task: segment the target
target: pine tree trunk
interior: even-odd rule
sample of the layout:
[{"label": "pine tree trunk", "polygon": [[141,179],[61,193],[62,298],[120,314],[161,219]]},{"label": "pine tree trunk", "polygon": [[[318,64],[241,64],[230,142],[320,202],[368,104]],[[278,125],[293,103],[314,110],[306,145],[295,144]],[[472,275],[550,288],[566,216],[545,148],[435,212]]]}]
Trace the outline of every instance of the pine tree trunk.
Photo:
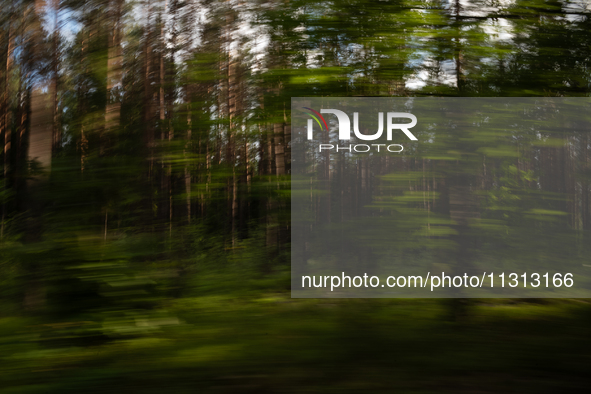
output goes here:
[{"label": "pine tree trunk", "polygon": [[119,100],[117,91],[122,82],[122,73],[121,34],[122,12],[123,0],[113,0],[110,5],[110,21],[112,24],[109,33],[109,42],[107,66],[107,103],[105,113],[105,130],[109,133],[118,128],[120,123],[120,118],[121,104]]},{"label": "pine tree trunk", "polygon": [[5,53],[6,59],[4,71],[4,93],[2,99],[0,118],[0,135],[4,134],[4,175],[5,187],[9,182],[9,175],[11,164],[10,158],[11,156],[11,141],[12,133],[10,125],[9,91],[10,89],[10,75],[11,69],[14,34],[12,27],[13,18],[12,17],[8,23],[7,42],[7,48]]}]

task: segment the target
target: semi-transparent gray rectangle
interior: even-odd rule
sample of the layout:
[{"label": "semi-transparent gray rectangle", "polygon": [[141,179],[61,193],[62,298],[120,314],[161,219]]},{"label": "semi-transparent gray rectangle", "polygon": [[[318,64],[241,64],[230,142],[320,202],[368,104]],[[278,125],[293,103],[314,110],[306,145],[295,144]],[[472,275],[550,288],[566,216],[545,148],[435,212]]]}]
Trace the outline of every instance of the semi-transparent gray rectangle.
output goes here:
[{"label": "semi-transparent gray rectangle", "polygon": [[587,98],[293,98],[291,111],[292,201],[292,297],[413,297],[446,297],[591,298],[591,150],[591,101]]}]

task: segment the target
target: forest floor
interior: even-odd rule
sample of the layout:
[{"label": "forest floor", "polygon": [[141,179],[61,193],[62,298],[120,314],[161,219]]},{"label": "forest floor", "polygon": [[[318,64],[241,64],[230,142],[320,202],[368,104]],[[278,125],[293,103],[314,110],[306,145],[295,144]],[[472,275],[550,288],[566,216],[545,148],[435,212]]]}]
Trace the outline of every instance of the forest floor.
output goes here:
[{"label": "forest floor", "polygon": [[[40,324],[42,319],[29,317],[4,317],[0,319],[0,393],[395,393],[541,393],[586,392],[591,384],[591,305],[588,300],[471,300],[459,320],[450,318],[450,300],[382,299],[291,299],[288,291],[265,292],[260,289],[229,294],[212,291],[207,294],[166,299],[157,311],[143,312],[127,310],[105,312],[102,324],[83,320]],[[94,330],[108,333],[108,341],[78,344],[73,340]],[[49,331],[54,341],[43,341]]]}]

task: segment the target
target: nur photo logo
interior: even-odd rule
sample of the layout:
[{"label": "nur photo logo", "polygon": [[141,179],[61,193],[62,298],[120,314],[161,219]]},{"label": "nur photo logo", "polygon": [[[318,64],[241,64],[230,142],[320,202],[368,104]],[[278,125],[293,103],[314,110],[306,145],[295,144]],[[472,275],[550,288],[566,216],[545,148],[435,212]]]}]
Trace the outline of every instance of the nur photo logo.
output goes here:
[{"label": "nur photo logo", "polygon": [[[326,120],[322,114],[331,114],[336,117],[338,125],[338,139],[344,141],[350,141],[352,132],[357,139],[364,141],[375,141],[382,138],[385,128],[387,141],[392,141],[396,131],[402,131],[411,141],[418,141],[416,137],[409,129],[417,125],[417,117],[411,113],[393,112],[387,112],[384,117],[384,112],[378,112],[378,130],[372,134],[365,134],[360,131],[359,122],[359,112],[353,112],[353,126],[351,129],[351,121],[349,116],[344,111],[336,109],[321,109],[318,111],[308,107],[303,107],[311,117],[307,122],[307,140],[314,140],[314,120],[321,131],[330,131]],[[403,146],[399,144],[350,144],[346,146],[340,146],[333,144],[325,143],[321,143],[318,148],[320,152],[333,150],[337,152],[343,151],[363,153],[372,150],[379,152],[381,148],[393,153],[399,153],[403,151]],[[409,123],[398,123],[405,119],[411,120]]]}]

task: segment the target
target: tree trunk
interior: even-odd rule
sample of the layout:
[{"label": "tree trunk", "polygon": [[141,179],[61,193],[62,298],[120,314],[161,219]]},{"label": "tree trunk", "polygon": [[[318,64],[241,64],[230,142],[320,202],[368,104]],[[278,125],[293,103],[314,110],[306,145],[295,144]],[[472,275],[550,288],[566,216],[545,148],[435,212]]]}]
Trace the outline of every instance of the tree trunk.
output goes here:
[{"label": "tree trunk", "polygon": [[110,22],[112,23],[109,33],[109,42],[107,66],[107,103],[105,111],[105,129],[108,133],[114,131],[119,127],[121,106],[118,91],[122,82],[122,73],[121,34],[122,12],[123,0],[113,0],[110,5]]}]

